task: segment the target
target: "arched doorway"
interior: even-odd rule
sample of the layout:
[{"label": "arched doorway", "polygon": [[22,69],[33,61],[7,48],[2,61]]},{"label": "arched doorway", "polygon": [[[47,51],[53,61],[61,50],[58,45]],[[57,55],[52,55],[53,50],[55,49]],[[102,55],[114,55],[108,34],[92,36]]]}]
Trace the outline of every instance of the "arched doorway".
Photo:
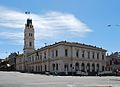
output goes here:
[{"label": "arched doorway", "polygon": [[85,64],[83,62],[81,65],[81,71],[84,72],[85,72]]},{"label": "arched doorway", "polygon": [[53,67],[53,71],[55,71],[55,64],[53,64],[52,67]]},{"label": "arched doorway", "polygon": [[95,71],[99,72],[99,65],[98,63],[96,68],[98,69]]},{"label": "arched doorway", "polygon": [[79,71],[79,64],[78,61],[75,65],[75,71]]},{"label": "arched doorway", "polygon": [[68,75],[68,73],[69,69],[68,64],[64,64],[64,70],[66,75]]},{"label": "arched doorway", "polygon": [[92,64],[92,72],[95,72],[95,64]]},{"label": "arched doorway", "polygon": [[90,72],[90,65],[91,64],[87,63],[87,67],[86,68],[87,72]]}]

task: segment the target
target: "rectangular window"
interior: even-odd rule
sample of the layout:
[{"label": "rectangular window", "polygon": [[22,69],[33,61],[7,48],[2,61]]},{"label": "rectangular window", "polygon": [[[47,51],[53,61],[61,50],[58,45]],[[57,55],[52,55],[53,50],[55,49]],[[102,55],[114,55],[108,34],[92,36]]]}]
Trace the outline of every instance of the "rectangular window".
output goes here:
[{"label": "rectangular window", "polygon": [[76,50],[76,57],[79,57],[79,50]]},{"label": "rectangular window", "polygon": [[65,49],[65,56],[68,56],[68,51],[69,50]]},{"label": "rectangular window", "polygon": [[104,60],[104,54],[102,54],[102,60]]},{"label": "rectangular window", "polygon": [[35,61],[37,61],[38,60],[38,56],[35,56]]},{"label": "rectangular window", "polygon": [[93,51],[92,56],[94,60],[95,57],[95,53]]},{"label": "rectangular window", "polygon": [[44,52],[44,57],[46,60],[46,52]]},{"label": "rectangular window", "polygon": [[58,50],[56,50],[56,58],[58,55]]},{"label": "rectangular window", "polygon": [[82,57],[84,58],[85,57],[84,53],[86,52],[84,51],[82,51]]},{"label": "rectangular window", "polygon": [[32,61],[34,61],[34,56],[32,56]]},{"label": "rectangular window", "polygon": [[88,52],[88,60],[90,57],[90,52]]},{"label": "rectangular window", "polygon": [[99,53],[97,53],[97,59],[99,59]]},{"label": "rectangular window", "polygon": [[42,61],[42,54],[40,54],[40,58]]},{"label": "rectangular window", "polygon": [[54,50],[52,50],[52,58],[54,58]]}]

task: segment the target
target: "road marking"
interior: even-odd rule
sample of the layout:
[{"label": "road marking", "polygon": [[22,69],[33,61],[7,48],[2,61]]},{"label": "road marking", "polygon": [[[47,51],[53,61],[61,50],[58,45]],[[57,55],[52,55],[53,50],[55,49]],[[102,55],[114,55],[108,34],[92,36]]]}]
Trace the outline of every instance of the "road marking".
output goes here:
[{"label": "road marking", "polygon": [[72,87],[77,86],[72,84],[67,84],[68,87]]},{"label": "road marking", "polygon": [[51,85],[64,84],[68,84],[65,82],[46,82],[40,83],[42,82],[38,83],[26,83],[26,85],[38,85],[40,84],[43,85],[41,84],[45,85],[43,84],[47,85],[47,84]]}]

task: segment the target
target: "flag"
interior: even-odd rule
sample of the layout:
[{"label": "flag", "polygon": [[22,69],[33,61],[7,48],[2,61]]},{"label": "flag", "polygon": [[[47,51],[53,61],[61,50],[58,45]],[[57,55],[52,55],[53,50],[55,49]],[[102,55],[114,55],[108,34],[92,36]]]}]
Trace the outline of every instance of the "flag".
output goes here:
[{"label": "flag", "polygon": [[111,25],[106,25],[109,27],[111,27]]},{"label": "flag", "polygon": [[25,14],[30,14],[30,11],[26,11]]}]

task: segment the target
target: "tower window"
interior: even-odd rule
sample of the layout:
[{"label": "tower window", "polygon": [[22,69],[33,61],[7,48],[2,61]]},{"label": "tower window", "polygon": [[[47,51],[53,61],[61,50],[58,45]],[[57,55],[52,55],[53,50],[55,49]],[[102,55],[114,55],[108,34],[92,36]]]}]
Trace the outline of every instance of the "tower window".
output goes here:
[{"label": "tower window", "polygon": [[32,24],[31,26],[30,24],[30,28],[33,28]]},{"label": "tower window", "polygon": [[31,47],[32,46],[32,42],[29,42],[29,46]]},{"label": "tower window", "polygon": [[32,36],[32,33],[29,33],[29,36]]}]

